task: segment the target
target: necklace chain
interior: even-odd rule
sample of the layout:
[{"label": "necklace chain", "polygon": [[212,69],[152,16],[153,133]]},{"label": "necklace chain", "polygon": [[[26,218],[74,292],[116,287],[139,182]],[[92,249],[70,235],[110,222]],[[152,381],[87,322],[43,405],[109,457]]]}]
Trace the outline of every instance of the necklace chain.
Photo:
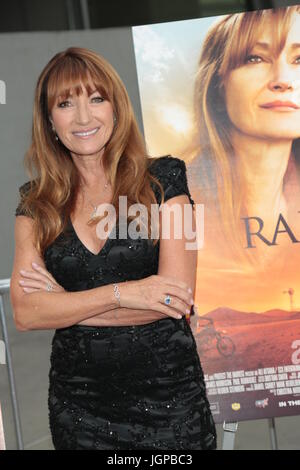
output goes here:
[{"label": "necklace chain", "polygon": [[[96,217],[97,205],[94,205],[87,195],[82,184],[80,182],[80,187],[81,187],[83,192],[89,203],[93,208],[93,211],[90,217],[90,220]],[[105,186],[104,184],[104,189],[107,190],[108,184],[108,182],[106,182]]]}]

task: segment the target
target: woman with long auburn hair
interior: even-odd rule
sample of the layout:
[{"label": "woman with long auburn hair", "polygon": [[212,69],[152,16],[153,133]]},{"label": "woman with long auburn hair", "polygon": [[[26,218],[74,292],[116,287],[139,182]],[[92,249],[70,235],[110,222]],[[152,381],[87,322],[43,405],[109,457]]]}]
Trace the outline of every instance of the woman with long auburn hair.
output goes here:
[{"label": "woman with long auburn hair", "polygon": [[205,205],[207,227],[206,246],[211,255],[247,266],[249,270],[265,269],[270,260],[285,261],[280,251],[290,249],[300,235],[299,212],[300,118],[300,6],[290,7],[226,15],[214,22],[207,34],[203,43],[199,60],[194,93],[194,99],[197,140],[196,149],[190,159],[188,168],[192,175],[190,182],[199,193],[199,199]]},{"label": "woman with long auburn hair", "polygon": [[[124,85],[111,65],[96,53],[82,48],[72,47],[55,55],[43,69],[36,86],[33,116],[32,143],[24,159],[31,179],[20,187],[21,200],[16,211],[14,267],[11,279],[11,299],[17,330],[55,329],[52,344],[48,402],[50,428],[55,449],[216,449],[216,432],[206,394],[204,378],[195,343],[187,317],[193,303],[196,267],[196,249],[186,249],[187,233],[195,232],[193,211],[189,211],[190,217],[184,217],[184,235],[176,238],[172,226],[168,237],[162,237],[162,225],[166,223],[166,208],[179,214],[181,225],[183,209],[192,209],[193,204],[187,183],[185,163],[171,155],[153,159],[148,156]],[[142,215],[137,221],[130,210],[137,204]],[[123,197],[127,198],[128,212],[124,216]],[[107,224],[111,228],[108,235],[103,229]],[[152,226],[157,229],[153,238]]]}]

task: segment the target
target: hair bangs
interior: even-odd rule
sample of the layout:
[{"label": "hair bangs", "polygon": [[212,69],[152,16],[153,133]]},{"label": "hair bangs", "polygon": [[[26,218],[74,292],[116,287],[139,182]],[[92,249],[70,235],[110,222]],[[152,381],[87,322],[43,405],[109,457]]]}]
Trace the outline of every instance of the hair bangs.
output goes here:
[{"label": "hair bangs", "polygon": [[262,36],[268,24],[272,25],[272,37],[271,50],[274,56],[278,56],[283,49],[287,38],[293,13],[300,12],[300,6],[262,10],[231,15],[227,21],[226,36],[224,38],[225,50],[223,54],[223,59],[219,69],[219,75],[223,81],[230,71],[245,64],[247,58],[251,53],[255,45]]},{"label": "hair bangs", "polygon": [[47,90],[48,102],[48,109],[51,110],[55,104],[57,99],[64,100],[68,99],[73,93],[77,96],[81,95],[83,92],[82,84],[85,87],[89,96],[96,91],[100,93],[102,97],[112,102],[112,87],[104,73],[93,64],[84,62],[77,57],[64,56],[62,61],[58,61],[51,71],[49,75]]}]

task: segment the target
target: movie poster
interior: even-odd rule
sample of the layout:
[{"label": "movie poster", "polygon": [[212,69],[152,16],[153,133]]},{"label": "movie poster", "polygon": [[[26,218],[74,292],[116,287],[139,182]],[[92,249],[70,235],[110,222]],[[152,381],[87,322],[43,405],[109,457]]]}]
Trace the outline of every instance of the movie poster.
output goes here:
[{"label": "movie poster", "polygon": [[191,194],[196,204],[204,204],[204,241],[198,252],[195,314],[191,323],[204,373],[209,401],[216,423],[300,414],[300,122],[300,6],[280,8],[137,27],[133,28],[133,34],[145,134],[149,155],[156,156],[169,154],[182,158],[186,163]]}]

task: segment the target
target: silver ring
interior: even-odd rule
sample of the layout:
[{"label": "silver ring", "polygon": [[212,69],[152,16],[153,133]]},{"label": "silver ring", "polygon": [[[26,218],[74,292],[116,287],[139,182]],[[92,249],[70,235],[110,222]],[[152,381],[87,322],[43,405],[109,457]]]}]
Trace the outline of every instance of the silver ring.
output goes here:
[{"label": "silver ring", "polygon": [[46,286],[46,289],[48,292],[53,290],[53,286],[49,281]]},{"label": "silver ring", "polygon": [[168,295],[166,296],[164,301],[166,305],[169,305],[171,303],[171,299],[170,295]]}]

